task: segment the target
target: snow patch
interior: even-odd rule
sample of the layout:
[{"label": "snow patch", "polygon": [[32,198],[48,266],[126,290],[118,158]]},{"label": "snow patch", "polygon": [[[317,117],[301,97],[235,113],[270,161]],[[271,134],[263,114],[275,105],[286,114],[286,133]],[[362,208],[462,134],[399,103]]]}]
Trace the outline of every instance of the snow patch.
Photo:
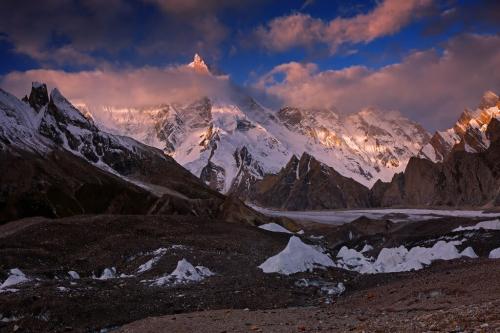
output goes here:
[{"label": "snow patch", "polygon": [[341,282],[339,282],[336,287],[323,287],[320,289],[328,295],[340,295],[345,292],[346,288],[344,284]]},{"label": "snow patch", "polygon": [[353,249],[350,249],[345,246],[343,246],[336,255],[341,260],[337,264],[338,267],[344,268],[349,270],[353,270],[363,274],[364,273],[373,273],[373,266],[371,257],[365,257],[362,253],[357,251]]},{"label": "snow patch", "polygon": [[315,240],[320,240],[324,238],[326,236],[322,235],[312,235],[308,238]]},{"label": "snow patch", "polygon": [[37,81],[33,81],[35,82],[32,82],[32,88],[33,88],[37,89],[42,87],[43,85],[43,84]]},{"label": "snow patch", "polygon": [[174,244],[165,248],[159,248],[151,252],[145,253],[145,255],[150,255],[153,257],[145,263],[139,266],[137,272],[138,273],[142,273],[150,270],[169,250],[186,250],[187,246]]},{"label": "snow patch", "polygon": [[159,286],[193,282],[198,282],[206,278],[215,275],[207,267],[201,266],[197,266],[195,267],[185,259],[181,259],[183,260],[178,261],[176,269],[170,274],[166,276],[161,277],[153,281],[152,285]]},{"label": "snow patch", "polygon": [[259,228],[260,228],[267,231],[284,233],[293,234],[289,230],[280,225],[276,223],[266,223],[268,224],[260,225]]},{"label": "snow patch", "polygon": [[373,250],[373,246],[369,245],[370,244],[365,244],[362,250],[361,249],[361,253],[363,253]]},{"label": "snow patch", "polygon": [[329,296],[338,295],[342,294],[346,289],[345,285],[341,282],[337,283],[337,284],[329,282],[318,280],[311,280],[303,278],[299,280],[295,283],[296,286],[304,288],[311,287],[319,287],[321,292]]},{"label": "snow patch", "polygon": [[116,274],[117,272],[115,267],[110,267],[112,268],[105,268],[103,272],[99,278],[96,279],[103,280],[104,280],[116,278]]},{"label": "snow patch", "polygon": [[470,247],[465,248],[460,254],[461,257],[478,258],[477,254],[475,252],[472,247],[468,246]]},{"label": "snow patch", "polygon": [[20,320],[25,317],[23,316],[18,316],[4,317],[3,314],[0,313],[0,322],[7,323],[11,322],[15,322]]},{"label": "snow patch", "polygon": [[152,252],[153,256],[153,257],[145,263],[139,266],[137,273],[142,273],[150,270],[161,258],[167,251],[169,249],[164,248],[160,248]]},{"label": "snow patch", "polygon": [[28,282],[29,280],[26,276],[20,269],[16,268],[12,269],[10,269],[9,274],[9,275],[5,281],[0,285],[0,292],[3,291],[13,291],[16,289],[8,289],[11,287],[20,284]]},{"label": "snow patch", "polygon": [[469,247],[460,252],[457,250],[456,245],[460,245],[461,241],[446,242],[444,241],[439,241],[429,248],[417,246],[409,250],[403,246],[392,248],[383,248],[374,262],[372,258],[365,257],[362,253],[343,246],[336,257],[341,259],[337,263],[338,267],[359,272],[363,274],[385,273],[409,271],[422,269],[436,260],[450,260],[463,257],[478,258],[473,249]]},{"label": "snow patch", "polygon": [[300,238],[292,235],[285,249],[276,255],[269,258],[262,264],[258,267],[265,273],[278,273],[288,275],[299,272],[310,271],[318,267],[331,267],[335,265],[331,258],[327,255],[319,251],[314,247],[303,243]]},{"label": "snow patch", "polygon": [[500,248],[497,248],[491,251],[490,252],[488,257],[491,259],[500,259]]},{"label": "snow patch", "polygon": [[470,230],[477,230],[481,229],[490,230],[500,230],[500,220],[496,218],[496,220],[483,221],[473,226],[465,227],[460,226],[460,227],[454,229],[453,232],[463,231]]},{"label": "snow patch", "polygon": [[68,275],[73,279],[80,279],[80,275],[75,271],[68,271]]}]

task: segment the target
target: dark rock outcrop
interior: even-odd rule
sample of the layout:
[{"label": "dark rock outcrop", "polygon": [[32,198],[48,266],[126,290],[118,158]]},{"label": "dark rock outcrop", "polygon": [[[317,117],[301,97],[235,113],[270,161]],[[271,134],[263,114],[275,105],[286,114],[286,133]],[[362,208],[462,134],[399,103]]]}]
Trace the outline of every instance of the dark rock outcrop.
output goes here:
[{"label": "dark rock outcrop", "polygon": [[426,159],[412,158],[403,174],[395,175],[391,183],[387,184],[380,183],[375,185],[371,192],[373,202],[382,206],[406,205],[419,206],[482,206],[486,205],[495,206],[499,204],[500,182],[500,121],[492,117],[485,134],[491,141],[489,148],[482,153],[469,153],[464,150],[455,149],[443,163],[434,163]]},{"label": "dark rock outcrop", "polygon": [[38,111],[49,102],[49,100],[47,88],[46,84],[42,84],[37,82],[33,82],[31,92],[27,100],[30,106],[37,111]]},{"label": "dark rock outcrop", "polygon": [[261,180],[255,183],[254,188],[249,199],[262,206],[291,210],[309,210],[366,207],[370,207],[370,194],[369,189],[349,178],[342,176],[332,168],[327,166],[305,152],[300,159],[294,156],[282,170],[276,175],[267,175]]},{"label": "dark rock outcrop", "polygon": [[255,183],[263,177],[264,173],[259,163],[255,161],[251,154],[248,150],[246,146],[236,150],[233,155],[237,168],[237,173],[231,186],[230,195],[236,195],[241,198],[248,198],[255,187]]},{"label": "dark rock outcrop", "polygon": [[[0,130],[0,207],[0,223],[31,216],[60,217],[83,214],[138,214],[189,215],[224,220],[231,222],[257,225],[274,221],[244,205],[235,199],[230,199],[206,186],[203,182],[158,149],[144,145],[132,139],[103,132],[90,119],[81,113],[55,89],[46,99],[40,97],[46,85],[33,85],[31,95],[37,102],[37,109],[22,102],[6,92],[0,91],[0,116],[3,126]],[[33,122],[36,113],[41,113],[40,122]],[[205,103],[200,103],[201,110],[210,110]]]},{"label": "dark rock outcrop", "polygon": [[103,213],[110,214],[146,214],[157,199],[154,195],[115,176],[109,174],[99,169],[80,158],[63,150],[55,150],[45,155],[39,155],[11,147],[10,149],[0,151],[0,203],[0,224],[12,220],[32,216],[61,217],[74,215]]}]

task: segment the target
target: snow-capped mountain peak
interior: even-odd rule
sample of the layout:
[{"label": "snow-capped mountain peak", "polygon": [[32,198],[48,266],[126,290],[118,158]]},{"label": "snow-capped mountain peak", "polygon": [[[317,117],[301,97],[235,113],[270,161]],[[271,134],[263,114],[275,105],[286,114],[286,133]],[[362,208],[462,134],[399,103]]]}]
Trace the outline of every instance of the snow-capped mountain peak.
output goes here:
[{"label": "snow-capped mountain peak", "polygon": [[193,69],[197,72],[199,73],[203,73],[207,74],[210,73],[209,69],[205,62],[204,61],[198,53],[195,53],[194,57],[192,62],[188,64],[188,68],[189,67]]},{"label": "snow-capped mountain peak", "polygon": [[[430,137],[424,129],[396,112],[385,112],[373,109],[365,109],[353,115],[343,115],[334,108],[307,109],[290,106],[276,111],[265,108],[237,86],[229,85],[229,92],[199,98],[181,103],[165,103],[157,105],[125,108],[107,107],[95,118],[98,123],[103,123],[114,133],[130,136],[144,143],[161,149],[213,188],[225,193],[235,192],[241,195],[250,190],[254,182],[265,175],[278,173],[294,155],[299,156],[306,152],[321,162],[333,168],[342,175],[351,178],[370,188],[378,179],[389,182],[395,173],[403,171],[410,157],[415,155]],[[189,68],[205,68],[206,64],[198,55]]]},{"label": "snow-capped mountain peak", "polygon": [[422,147],[418,155],[419,157],[428,159],[434,162],[443,162],[453,150],[464,150],[468,152],[475,153],[484,151],[490,146],[490,141],[487,137],[486,132],[488,125],[493,118],[500,118],[500,98],[494,93],[487,90],[484,94],[477,109],[473,111],[467,109],[463,111],[459,118],[452,128],[442,131],[438,131],[434,134],[429,143]]}]

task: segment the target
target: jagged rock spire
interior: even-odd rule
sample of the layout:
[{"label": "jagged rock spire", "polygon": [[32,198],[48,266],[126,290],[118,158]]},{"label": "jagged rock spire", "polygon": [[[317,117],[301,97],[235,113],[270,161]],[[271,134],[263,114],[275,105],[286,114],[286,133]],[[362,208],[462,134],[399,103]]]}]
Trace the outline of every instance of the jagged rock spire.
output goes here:
[{"label": "jagged rock spire", "polygon": [[188,67],[193,68],[196,72],[203,73],[210,73],[208,67],[204,61],[199,55],[198,53],[195,53],[193,60],[188,66]]},{"label": "jagged rock spire", "polygon": [[46,84],[37,82],[33,82],[32,84],[32,88],[29,96],[28,101],[31,107],[38,111],[44,106],[48,104],[49,100],[47,88]]}]

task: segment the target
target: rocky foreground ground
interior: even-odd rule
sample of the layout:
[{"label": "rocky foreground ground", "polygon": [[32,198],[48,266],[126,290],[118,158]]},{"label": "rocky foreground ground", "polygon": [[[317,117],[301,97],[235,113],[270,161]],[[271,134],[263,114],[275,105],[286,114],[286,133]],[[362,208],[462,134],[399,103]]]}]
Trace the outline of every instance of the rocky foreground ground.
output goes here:
[{"label": "rocky foreground ground", "polygon": [[124,333],[143,332],[338,332],[500,332],[500,263],[486,260],[479,260],[475,262],[455,262],[439,263],[429,269],[404,276],[397,280],[350,293],[335,300],[333,304],[320,306],[269,310],[224,310],[206,311],[144,319],[122,327],[119,331]]},{"label": "rocky foreground ground", "polygon": [[[371,220],[364,218],[342,226],[304,225],[305,234],[299,235],[304,243],[319,246],[333,258],[342,246],[359,249],[369,243],[374,255],[382,248],[401,246],[428,246],[440,239],[464,239],[458,250],[471,246],[479,257],[434,262],[431,266],[419,271],[384,274],[363,274],[335,267],[287,275],[263,273],[258,267],[268,258],[282,251],[290,240],[290,234],[271,232],[250,226],[182,216],[146,216],[98,215],[57,219],[33,218],[12,222],[0,227],[0,281],[7,281],[10,269],[19,268],[29,281],[0,291],[0,332],[60,332],[64,331],[93,332],[117,330],[128,332],[206,332],[382,331],[463,331],[494,332],[500,328],[500,261],[486,258],[491,249],[500,247],[500,230],[484,230],[452,232],[457,227],[474,225],[481,220],[451,217],[420,222],[396,224],[386,220]],[[154,282],[173,271],[182,259],[207,268],[214,274],[198,281],[158,285]],[[332,286],[341,282],[346,289],[341,295],[328,293]],[[79,278],[74,278],[68,272],[77,272]],[[304,285],[304,278],[312,284]]]}]

